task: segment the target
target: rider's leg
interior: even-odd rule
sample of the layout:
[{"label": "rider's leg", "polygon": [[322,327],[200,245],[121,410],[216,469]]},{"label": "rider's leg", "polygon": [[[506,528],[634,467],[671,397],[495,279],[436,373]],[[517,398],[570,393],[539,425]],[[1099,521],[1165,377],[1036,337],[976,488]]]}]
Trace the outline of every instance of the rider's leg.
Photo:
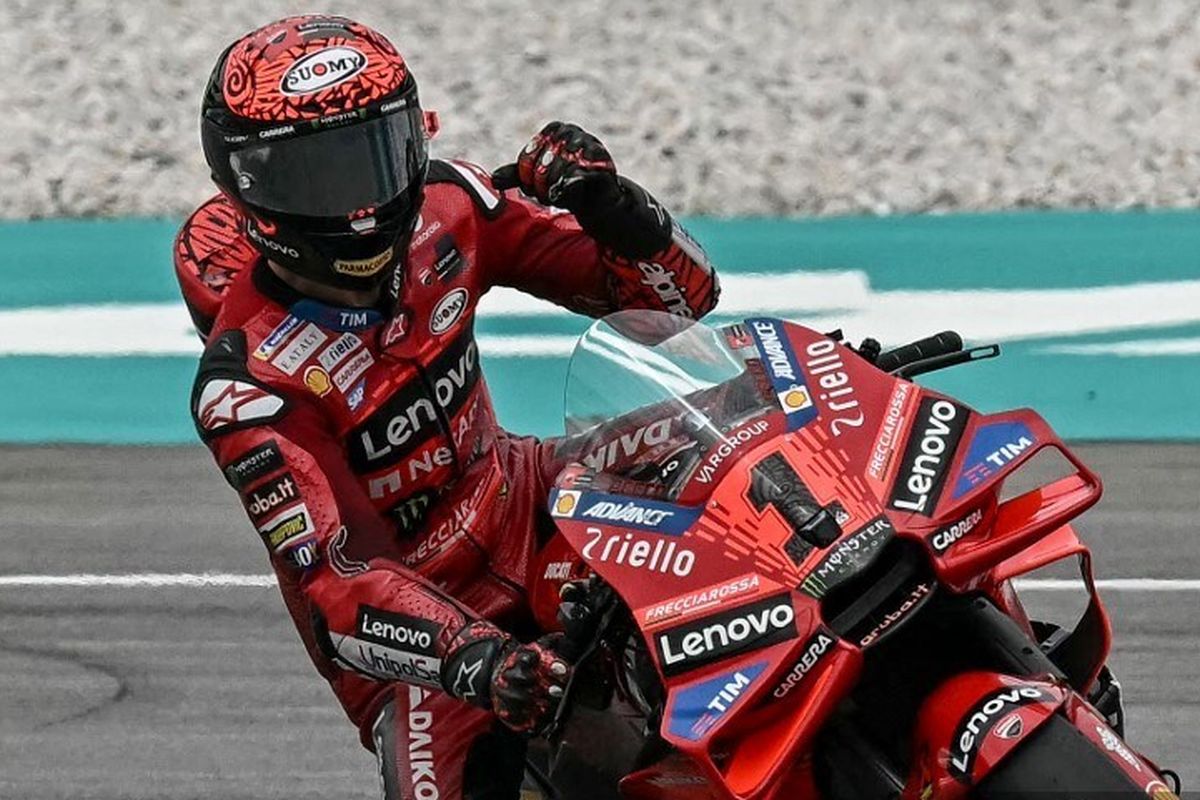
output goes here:
[{"label": "rider's leg", "polygon": [[519,794],[524,768],[525,740],[501,726],[491,714],[459,701],[441,692],[395,683],[389,699],[375,717],[371,731],[385,800],[516,800]]}]

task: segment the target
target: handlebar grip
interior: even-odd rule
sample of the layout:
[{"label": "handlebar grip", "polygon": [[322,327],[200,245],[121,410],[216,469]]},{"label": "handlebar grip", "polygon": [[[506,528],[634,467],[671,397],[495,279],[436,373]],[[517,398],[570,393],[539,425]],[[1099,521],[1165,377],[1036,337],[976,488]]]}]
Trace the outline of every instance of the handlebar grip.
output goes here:
[{"label": "handlebar grip", "polygon": [[953,331],[945,331],[900,347],[881,354],[876,362],[877,367],[886,372],[892,372],[910,363],[923,359],[960,351],[963,347],[963,341],[960,335]]},{"label": "handlebar grip", "polygon": [[595,619],[586,603],[565,601],[560,604],[558,618],[563,627],[563,632],[554,647],[559,656],[571,663],[577,662],[586,652],[590,646],[595,626]]}]

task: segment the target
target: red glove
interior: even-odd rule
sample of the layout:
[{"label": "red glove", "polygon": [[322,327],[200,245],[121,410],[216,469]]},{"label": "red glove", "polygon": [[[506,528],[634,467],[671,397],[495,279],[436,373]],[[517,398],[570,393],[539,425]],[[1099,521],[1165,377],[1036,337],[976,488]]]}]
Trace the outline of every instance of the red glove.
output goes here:
[{"label": "red glove", "polygon": [[523,149],[516,162],[499,168],[493,174],[493,183],[498,189],[519,188],[545,205],[554,205],[574,212],[584,205],[591,205],[596,194],[611,194],[617,190],[616,169],[611,156],[599,139],[575,125],[556,121],[546,125]]},{"label": "red glove", "polygon": [[[492,176],[494,186],[501,190],[519,188],[542,204],[560,207],[572,213],[586,233],[620,258],[639,260],[661,257],[671,245],[674,227],[670,215],[647,191],[629,179],[617,174],[611,155],[597,138],[573,124],[552,122],[531,140],[514,163],[499,167]],[[638,284],[644,278],[635,268],[630,277]]]},{"label": "red glove", "polygon": [[469,626],[455,638],[443,663],[442,680],[445,690],[454,697],[492,711],[502,722],[515,731],[535,735],[543,731],[552,722],[574,668],[553,650],[557,635],[548,636],[528,644],[522,644],[488,623],[479,622]]}]

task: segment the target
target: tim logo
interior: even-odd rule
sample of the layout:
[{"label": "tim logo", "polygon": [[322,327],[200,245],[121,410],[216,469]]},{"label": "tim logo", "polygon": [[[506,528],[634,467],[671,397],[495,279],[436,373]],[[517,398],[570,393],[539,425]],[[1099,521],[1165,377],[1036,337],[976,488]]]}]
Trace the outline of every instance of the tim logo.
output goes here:
[{"label": "tim logo", "polygon": [[313,53],[298,60],[285,72],[281,81],[280,90],[284,95],[295,96],[308,95],[337,85],[357,75],[367,64],[366,56],[354,48],[343,46],[335,46]]},{"label": "tim logo", "polygon": [[709,680],[693,684],[675,692],[673,707],[668,711],[667,730],[677,737],[693,741],[700,741],[711,732],[728,712],[749,694],[751,688],[768,665],[765,661],[749,665]]}]

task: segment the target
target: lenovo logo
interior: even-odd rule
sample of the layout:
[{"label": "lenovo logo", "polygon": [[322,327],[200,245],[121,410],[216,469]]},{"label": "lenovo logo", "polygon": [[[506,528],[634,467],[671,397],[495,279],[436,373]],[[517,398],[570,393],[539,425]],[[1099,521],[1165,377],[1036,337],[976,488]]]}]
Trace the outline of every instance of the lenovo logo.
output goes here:
[{"label": "lenovo logo", "polygon": [[963,408],[947,400],[936,398],[925,398],[920,404],[891,496],[891,507],[900,510],[930,515],[940,496],[948,468],[965,427],[968,412]]},{"label": "lenovo logo", "polygon": [[795,613],[788,594],[780,594],[736,609],[663,631],[655,637],[659,658],[664,675],[673,676],[741,653],[759,649],[795,637]]},{"label": "lenovo logo", "polygon": [[357,634],[359,638],[386,647],[429,656],[436,655],[436,644],[441,631],[440,627],[429,621],[391,612],[365,605],[359,605],[357,615]]},{"label": "lenovo logo", "polygon": [[480,370],[476,343],[468,330],[438,355],[425,371],[424,379],[415,375],[388,399],[383,406],[350,434],[348,444],[351,463],[357,471],[364,472],[395,464],[416,450],[438,426],[439,415],[451,420],[463,406],[478,382]]},{"label": "lenovo logo", "polygon": [[995,692],[981,700],[961,721],[952,739],[949,754],[949,772],[958,779],[968,783],[972,781],[974,765],[981,739],[1004,717],[1020,707],[1036,703],[1054,702],[1056,698],[1047,691],[1031,685],[1017,685]]}]

